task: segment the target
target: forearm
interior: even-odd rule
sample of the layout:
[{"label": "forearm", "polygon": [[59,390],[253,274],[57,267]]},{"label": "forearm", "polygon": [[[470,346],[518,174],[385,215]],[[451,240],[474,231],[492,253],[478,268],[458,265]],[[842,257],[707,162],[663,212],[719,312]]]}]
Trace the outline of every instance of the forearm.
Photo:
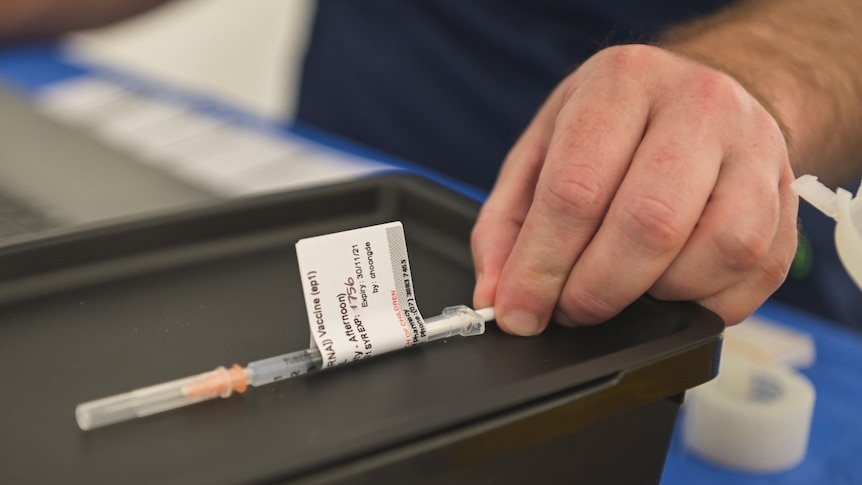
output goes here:
[{"label": "forearm", "polygon": [[134,15],[166,2],[168,0],[0,0],[0,41],[5,41],[54,35],[72,30],[97,27]]},{"label": "forearm", "polygon": [[716,15],[672,30],[665,36],[663,45],[671,50],[696,59],[731,74],[769,109],[786,131],[793,168],[796,174],[812,173],[833,184],[862,174],[862,43],[858,38],[857,29],[862,23],[862,3],[857,0],[743,0]]}]

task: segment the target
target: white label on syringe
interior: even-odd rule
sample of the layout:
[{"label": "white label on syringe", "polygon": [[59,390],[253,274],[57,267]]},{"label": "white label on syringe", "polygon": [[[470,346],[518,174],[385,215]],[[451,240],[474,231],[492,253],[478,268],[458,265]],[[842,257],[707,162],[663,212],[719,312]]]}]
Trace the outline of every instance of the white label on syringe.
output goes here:
[{"label": "white label on syringe", "polygon": [[403,229],[400,221],[299,240],[296,247],[312,339],[321,353],[324,368],[365,358],[426,341],[427,337],[424,323],[416,303]]}]

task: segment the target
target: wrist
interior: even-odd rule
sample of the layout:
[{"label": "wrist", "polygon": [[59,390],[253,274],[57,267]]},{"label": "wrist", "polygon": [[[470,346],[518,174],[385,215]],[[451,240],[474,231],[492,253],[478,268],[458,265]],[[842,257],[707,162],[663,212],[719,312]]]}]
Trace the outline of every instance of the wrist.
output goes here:
[{"label": "wrist", "polygon": [[[732,78],[771,115],[777,124],[783,136],[794,173],[800,174],[806,171],[805,162],[808,158],[806,154],[806,140],[803,125],[818,114],[807,111],[807,118],[803,118],[805,100],[802,94],[805,90],[801,87],[798,79],[791,74],[789,68],[777,66],[781,60],[765,52],[756,54],[750,50],[722,47],[728,45],[726,37],[733,37],[734,33],[730,31],[725,33],[707,35],[659,44],[663,48],[675,54],[705,66],[722,72]],[[764,63],[764,57],[772,60]]]},{"label": "wrist", "polygon": [[831,185],[858,176],[862,171],[862,140],[858,135],[862,130],[862,54],[856,42],[846,39],[848,32],[855,32],[854,20],[862,15],[862,9],[853,1],[831,0],[828,5],[807,0],[771,2],[750,1],[739,3],[711,17],[667,31],[657,45],[670,51],[726,73],[742,85],[777,121],[785,137],[792,167],[795,174],[812,173]]}]

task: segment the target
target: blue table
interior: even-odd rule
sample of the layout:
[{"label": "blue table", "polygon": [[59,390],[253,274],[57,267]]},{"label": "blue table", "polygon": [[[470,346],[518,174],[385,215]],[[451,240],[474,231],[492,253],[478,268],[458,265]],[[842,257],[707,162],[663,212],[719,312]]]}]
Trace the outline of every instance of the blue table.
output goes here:
[{"label": "blue table", "polygon": [[737,473],[711,465],[684,450],[678,425],[667,460],[661,485],[678,485],[741,484],[752,485],[775,484],[828,484],[833,485],[862,483],[862,461],[859,456],[862,445],[862,334],[854,330],[847,329],[776,303],[768,303],[759,310],[758,315],[808,333],[814,338],[817,354],[816,364],[802,372],[811,379],[816,389],[817,395],[808,452],[805,459],[798,467],[783,473],[758,475]]}]

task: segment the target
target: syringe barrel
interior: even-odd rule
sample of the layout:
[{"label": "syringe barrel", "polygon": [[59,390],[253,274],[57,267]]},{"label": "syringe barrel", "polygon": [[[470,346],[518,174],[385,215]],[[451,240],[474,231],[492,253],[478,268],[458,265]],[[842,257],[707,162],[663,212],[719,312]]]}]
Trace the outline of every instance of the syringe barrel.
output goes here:
[{"label": "syringe barrel", "polygon": [[322,360],[320,353],[315,347],[249,363],[246,368],[249,379],[249,384],[253,386],[259,386],[307,373],[321,368]]},{"label": "syringe barrel", "polygon": [[[244,392],[247,385],[259,386],[310,372],[322,367],[322,358],[318,349],[311,348],[250,363],[245,369],[236,364],[229,369],[222,367],[194,376],[176,380],[81,404],[76,407],[76,418],[81,429],[87,430],[192,404],[217,397],[228,397],[233,392]],[[428,342],[457,335],[470,336],[484,333],[486,321],[494,320],[494,308],[475,310],[463,305],[445,308],[442,314],[425,320]]]}]

